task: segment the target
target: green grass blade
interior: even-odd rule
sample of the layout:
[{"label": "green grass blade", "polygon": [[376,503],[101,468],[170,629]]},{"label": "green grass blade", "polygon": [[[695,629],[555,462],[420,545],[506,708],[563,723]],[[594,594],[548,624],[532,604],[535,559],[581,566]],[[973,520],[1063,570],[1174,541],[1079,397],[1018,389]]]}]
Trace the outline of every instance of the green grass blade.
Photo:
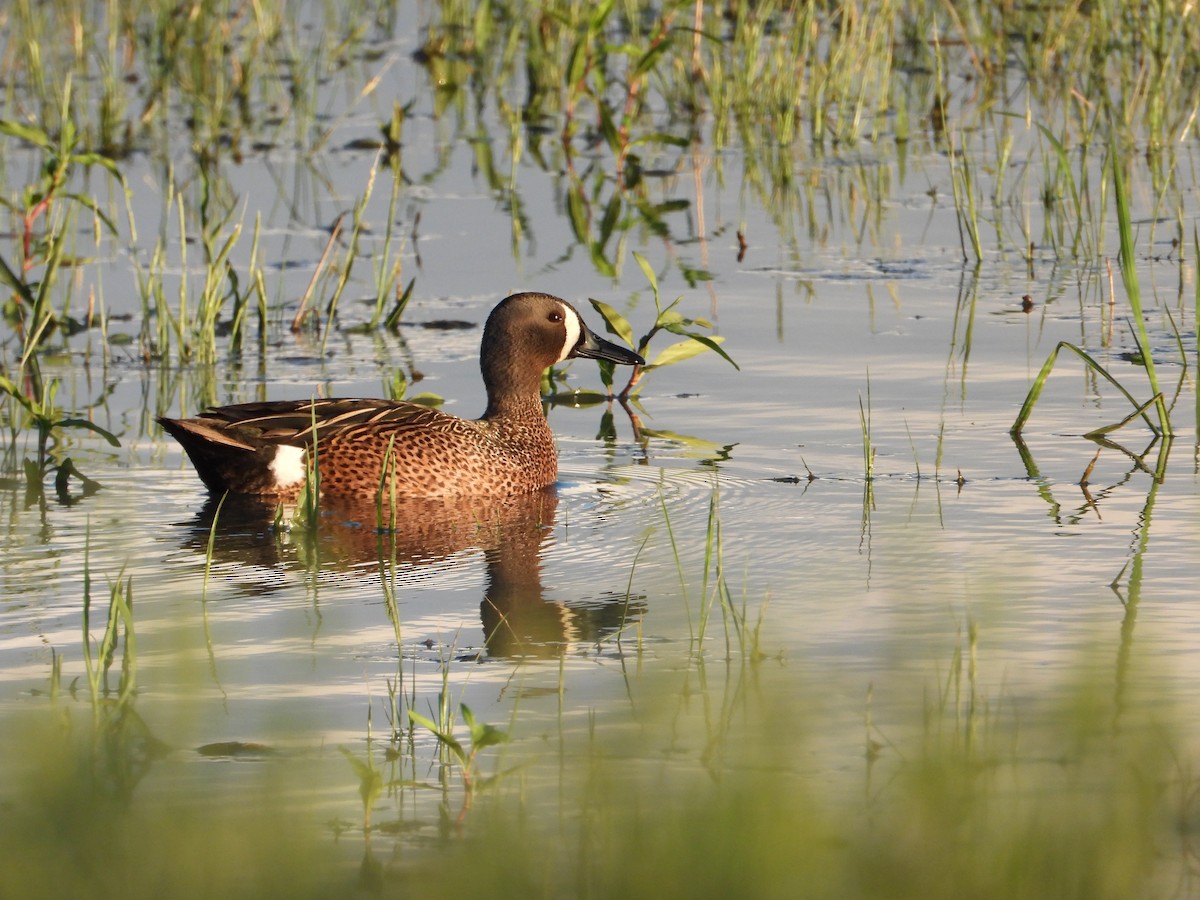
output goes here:
[{"label": "green grass blade", "polygon": [[1039,372],[1010,431],[1014,436],[1019,434],[1031,415],[1034,407],[1043,390],[1060,352],[1064,349],[1070,350],[1080,357],[1086,364],[1118,390],[1136,410],[1140,411],[1143,419],[1155,434],[1161,434],[1159,429],[1143,410],[1150,404],[1143,406],[1129,392],[1109,371],[1084,350],[1066,341],[1061,341],[1053,350]]}]

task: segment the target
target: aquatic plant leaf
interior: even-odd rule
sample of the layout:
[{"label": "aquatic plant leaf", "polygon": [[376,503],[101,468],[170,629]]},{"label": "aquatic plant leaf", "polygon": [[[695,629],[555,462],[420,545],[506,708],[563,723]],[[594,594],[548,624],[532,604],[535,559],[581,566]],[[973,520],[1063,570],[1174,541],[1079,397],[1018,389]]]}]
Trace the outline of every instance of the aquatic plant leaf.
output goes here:
[{"label": "aquatic plant leaf", "polygon": [[102,437],[113,447],[121,447],[120,443],[117,437],[110,432],[94,423],[85,419],[79,418],[66,418],[54,423],[54,427],[77,427],[92,431]]},{"label": "aquatic plant leaf", "polygon": [[589,302],[604,320],[607,330],[620,338],[632,348],[634,345],[634,335],[632,327],[625,317],[610,305],[594,298],[589,298]]},{"label": "aquatic plant leaf", "polygon": [[599,274],[609,278],[616,278],[616,269],[613,263],[604,256],[603,245],[598,242],[590,242],[589,249],[593,264]]},{"label": "aquatic plant leaf", "polygon": [[385,328],[394,331],[399,328],[400,320],[412,296],[416,278],[414,276],[407,284],[392,310],[384,321]]},{"label": "aquatic plant leaf", "polygon": [[4,259],[0,256],[0,279],[12,289],[26,304],[31,306],[35,303],[35,299],[28,285],[13,272]]},{"label": "aquatic plant leaf", "polygon": [[0,134],[5,134],[28,142],[47,150],[54,150],[55,144],[47,132],[43,129],[9,120],[0,119]]},{"label": "aquatic plant leaf", "polygon": [[261,743],[233,740],[209,743],[195,748],[197,754],[207,757],[251,757],[277,755],[279,751],[269,745]]},{"label": "aquatic plant leaf", "polygon": [[27,409],[31,409],[30,402],[19,389],[13,381],[5,376],[0,375],[0,390],[14,398],[23,405]]},{"label": "aquatic plant leaf", "polygon": [[706,349],[713,350],[740,371],[740,366],[719,346],[726,339],[722,336],[710,336],[687,332],[683,332],[689,339],[669,346],[661,352],[651,365],[655,366],[668,365],[696,355]]},{"label": "aquatic plant leaf", "polygon": [[713,281],[715,277],[709,270],[695,267],[689,266],[680,262],[678,266],[679,270],[690,288],[695,288],[698,283]]},{"label": "aquatic plant leaf", "polygon": [[593,33],[599,32],[614,7],[615,0],[603,0],[594,11],[588,24],[588,30]]},{"label": "aquatic plant leaf", "polygon": [[[1049,355],[1035,379],[1020,410],[1016,419],[1010,429],[1010,434],[1018,436],[1028,420],[1061,351],[1065,349],[1072,351],[1082,359],[1084,363],[1120,391],[1135,409],[1140,411],[1145,409],[1111,373],[1084,350],[1066,341],[1061,341]],[[1156,434],[1160,434],[1159,429],[1144,412],[1140,412],[1148,427]]]},{"label": "aquatic plant leaf", "polygon": [[572,47],[566,68],[568,88],[578,86],[583,80],[588,60],[588,54],[582,36]]},{"label": "aquatic plant leaf", "polygon": [[[688,148],[692,143],[692,138],[687,136],[674,135],[664,132],[656,132],[640,136],[631,142],[631,144],[662,144],[682,148]],[[673,200],[657,206],[656,208],[663,212],[677,211],[688,208],[692,204],[686,200]]]},{"label": "aquatic plant leaf", "polygon": [[643,255],[635,251],[633,255],[657,298],[659,291],[656,275],[653,269]]},{"label": "aquatic plant leaf", "polygon": [[674,364],[704,352],[709,348],[699,341],[683,340],[670,345],[665,348],[649,363],[648,368],[655,368]]},{"label": "aquatic plant leaf", "polygon": [[568,211],[574,237],[580,243],[588,243],[587,207],[582,193],[582,189],[577,186],[568,191]]},{"label": "aquatic plant leaf", "polygon": [[432,720],[410,708],[408,714],[411,721],[427,729],[440,741],[452,750],[454,754],[461,759],[466,757],[461,743],[449,732],[439,729]]},{"label": "aquatic plant leaf", "polygon": [[669,213],[686,211],[691,208],[691,201],[684,199],[674,199],[650,205],[650,209],[658,216]]},{"label": "aquatic plant leaf", "polygon": [[431,392],[422,392],[405,398],[406,402],[408,402],[430,407],[441,407],[445,402],[443,397]]},{"label": "aquatic plant leaf", "polygon": [[358,759],[345,747],[339,747],[339,749],[350,764],[359,780],[359,792],[365,808],[369,808],[382,791],[383,787],[382,775],[372,766]]},{"label": "aquatic plant leaf", "polygon": [[664,39],[644,53],[638,61],[630,78],[639,78],[649,73],[657,64],[659,60],[670,47],[672,42],[668,39]]},{"label": "aquatic plant leaf", "polygon": [[483,0],[478,6],[475,12],[472,23],[473,36],[476,46],[486,46],[492,32],[493,13],[490,2]]},{"label": "aquatic plant leaf", "polygon": [[599,108],[599,129],[608,147],[615,153],[620,153],[622,149],[620,132],[615,123],[610,109],[607,104],[601,104]]},{"label": "aquatic plant leaf", "polygon": [[[107,229],[111,234],[117,234],[118,230],[116,225],[100,206],[99,201],[93,197],[76,193],[63,193],[62,197],[76,202],[85,208],[97,218]],[[68,263],[64,260],[64,265]]]},{"label": "aquatic plant leaf", "polygon": [[705,344],[732,365],[736,370],[740,371],[740,367],[719,345],[724,342],[724,337],[720,336],[710,337],[697,334],[691,334],[692,339]]},{"label": "aquatic plant leaf", "polygon": [[737,444],[725,445],[703,438],[674,431],[644,427],[640,430],[642,436],[675,443],[682,445],[693,451],[689,456],[700,458],[706,458],[727,457],[729,449]]},{"label": "aquatic plant leaf", "polygon": [[612,234],[618,220],[621,208],[621,200],[619,194],[614,194],[610,199],[605,209],[600,225],[599,243],[602,247],[606,245]]},{"label": "aquatic plant leaf", "polygon": [[98,165],[105,169],[119,181],[123,183],[123,178],[114,160],[109,157],[92,152],[72,153],[69,158],[69,162],[86,166]]},{"label": "aquatic plant leaf", "polygon": [[575,408],[585,408],[601,404],[610,399],[608,395],[599,391],[583,390],[557,392],[543,397],[553,406],[565,406]]},{"label": "aquatic plant leaf", "polygon": [[1118,422],[1086,432],[1083,436],[1089,440],[1100,441],[1105,435],[1118,430],[1137,417],[1146,415],[1147,410],[1158,402],[1160,396],[1156,395]]},{"label": "aquatic plant leaf", "polygon": [[597,360],[598,367],[601,377],[601,381],[610,392],[614,384],[615,370],[615,364],[610,361],[604,360]]},{"label": "aquatic plant leaf", "polygon": [[477,751],[493,745],[509,741],[508,733],[489,724],[478,721],[469,707],[464,702],[460,707],[464,721],[468,726],[470,730],[472,746],[473,751]]},{"label": "aquatic plant leaf", "polygon": [[1160,389],[1151,350],[1151,344],[1143,311],[1135,254],[1129,195],[1125,186],[1124,165],[1113,136],[1109,163],[1112,170],[1120,246],[1119,259],[1122,278],[1135,325],[1134,336],[1142,355],[1141,364],[1145,371],[1152,393],[1157,398],[1155,405],[1159,422],[1156,431],[1168,435],[1172,434],[1169,413]]}]

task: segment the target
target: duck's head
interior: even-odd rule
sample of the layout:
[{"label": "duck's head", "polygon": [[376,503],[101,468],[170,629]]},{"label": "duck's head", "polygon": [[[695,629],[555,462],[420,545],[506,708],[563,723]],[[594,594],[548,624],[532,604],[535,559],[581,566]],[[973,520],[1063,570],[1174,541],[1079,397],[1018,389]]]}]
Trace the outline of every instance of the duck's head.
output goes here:
[{"label": "duck's head", "polygon": [[495,390],[529,390],[530,385],[536,386],[546,368],[564,360],[579,357],[603,360],[626,365],[645,365],[644,359],[637,353],[598,336],[590,330],[577,310],[565,300],[546,294],[527,292],[512,295],[501,301],[491,312],[484,329],[481,353],[481,365],[489,393]]}]

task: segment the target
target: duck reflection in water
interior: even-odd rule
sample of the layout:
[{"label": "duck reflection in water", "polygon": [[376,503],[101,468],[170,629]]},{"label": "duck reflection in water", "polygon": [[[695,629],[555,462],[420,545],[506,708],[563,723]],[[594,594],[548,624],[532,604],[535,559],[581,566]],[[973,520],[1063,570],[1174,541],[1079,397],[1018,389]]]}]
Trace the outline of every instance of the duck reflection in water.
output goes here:
[{"label": "duck reflection in water", "polygon": [[[285,569],[319,574],[334,580],[374,570],[369,583],[382,593],[378,579],[393,579],[397,585],[416,585],[421,577],[431,576],[449,559],[476,550],[482,553],[487,577],[480,609],[485,651],[490,658],[557,657],[570,647],[594,643],[620,630],[645,612],[644,598],[614,592],[568,601],[547,598],[542,579],[542,558],[553,542],[558,495],[552,488],[508,497],[468,497],[437,499],[399,498],[384,505],[380,529],[380,511],[375,502],[322,499],[318,528],[292,530],[285,536],[272,526],[276,508],[254,498],[229,495],[223,505],[212,497],[189,525],[188,548],[206,554],[215,519],[212,549],[214,562],[276,571]],[[247,578],[247,588],[257,594],[278,590],[281,586]]]}]

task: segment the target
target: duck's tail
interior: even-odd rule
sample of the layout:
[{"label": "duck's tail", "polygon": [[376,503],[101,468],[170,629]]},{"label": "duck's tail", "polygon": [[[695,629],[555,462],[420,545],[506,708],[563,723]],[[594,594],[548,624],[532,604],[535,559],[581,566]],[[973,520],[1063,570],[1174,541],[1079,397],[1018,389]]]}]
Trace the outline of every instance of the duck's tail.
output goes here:
[{"label": "duck's tail", "polygon": [[221,421],[203,418],[177,419],[159,416],[158,421],[167,432],[181,444],[204,483],[213,494],[233,493],[266,496],[283,496],[295,493],[305,480],[306,451],[301,447],[254,439],[251,435],[220,427]]}]

